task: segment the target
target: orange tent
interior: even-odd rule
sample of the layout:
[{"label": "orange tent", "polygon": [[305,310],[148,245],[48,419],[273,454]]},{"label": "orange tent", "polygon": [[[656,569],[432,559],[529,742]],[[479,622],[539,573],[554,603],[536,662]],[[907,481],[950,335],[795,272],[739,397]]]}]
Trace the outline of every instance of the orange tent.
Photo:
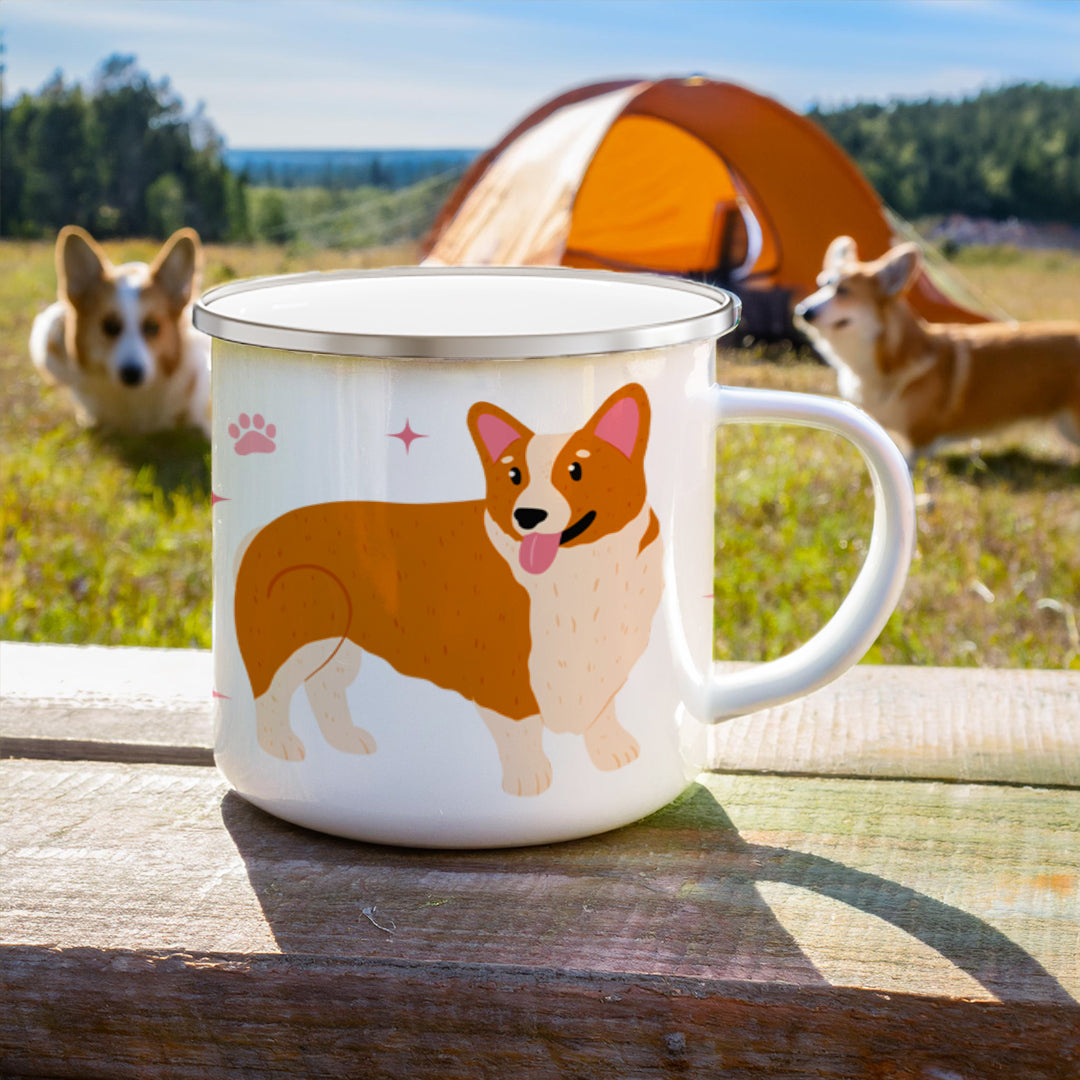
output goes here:
[{"label": "orange tent", "polygon": [[[474,162],[440,212],[423,245],[428,262],[456,265],[552,265],[666,272],[717,281],[743,296],[745,322],[787,323],[791,305],[814,290],[826,247],[840,233],[856,239],[862,259],[876,258],[894,243],[893,232],[877,195],[843,151],[815,123],[744,87],[695,77],[654,82],[635,80],[600,83],[569,91],[541,106]],[[978,322],[986,318],[953,302],[924,274],[912,290],[911,299],[918,312],[931,321]]]}]

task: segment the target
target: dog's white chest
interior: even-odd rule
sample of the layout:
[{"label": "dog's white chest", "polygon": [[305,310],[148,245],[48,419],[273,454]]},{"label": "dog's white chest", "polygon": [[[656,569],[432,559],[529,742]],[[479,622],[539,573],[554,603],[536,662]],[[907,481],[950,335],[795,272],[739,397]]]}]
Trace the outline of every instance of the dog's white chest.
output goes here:
[{"label": "dog's white chest", "polygon": [[552,731],[581,733],[592,723],[622,685],[649,642],[651,624],[662,593],[662,543],[659,535],[640,553],[640,542],[648,527],[650,510],[646,506],[637,518],[617,534],[608,535],[593,543],[561,549],[552,566],[542,574],[530,575],[511,561],[515,577],[530,592],[530,682],[546,726]]}]

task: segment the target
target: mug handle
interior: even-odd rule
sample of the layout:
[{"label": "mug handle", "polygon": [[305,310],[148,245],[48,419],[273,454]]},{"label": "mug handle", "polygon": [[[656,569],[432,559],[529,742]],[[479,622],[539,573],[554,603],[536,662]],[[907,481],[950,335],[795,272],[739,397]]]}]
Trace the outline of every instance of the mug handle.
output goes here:
[{"label": "mug handle", "polygon": [[860,660],[876,639],[899,600],[913,554],[915,531],[915,500],[910,474],[902,454],[883,428],[857,407],[838,399],[793,392],[714,386],[708,391],[713,424],[768,421],[817,428],[842,435],[859,449],[872,476],[875,504],[872,534],[866,559],[852,587],[833,616],[813,637],[790,653],[775,660],[721,676],[712,673],[704,684],[703,720],[714,723],[782,703],[822,687]]}]

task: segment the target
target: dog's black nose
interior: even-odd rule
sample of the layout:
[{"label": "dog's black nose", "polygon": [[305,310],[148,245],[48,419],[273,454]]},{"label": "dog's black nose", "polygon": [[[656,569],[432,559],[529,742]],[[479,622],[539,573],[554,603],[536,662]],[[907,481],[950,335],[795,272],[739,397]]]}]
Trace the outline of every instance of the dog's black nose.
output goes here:
[{"label": "dog's black nose", "polygon": [[794,310],[794,314],[800,317],[807,322],[813,322],[817,311],[812,307],[805,307],[800,304]]},{"label": "dog's black nose", "polygon": [[122,383],[128,386],[137,386],[143,382],[145,375],[145,370],[141,364],[131,362],[127,362],[120,365],[118,371],[119,377]]},{"label": "dog's black nose", "polygon": [[547,512],[541,509],[527,508],[520,508],[515,510],[513,516],[519,527],[524,530],[531,530],[545,520],[547,516]]}]

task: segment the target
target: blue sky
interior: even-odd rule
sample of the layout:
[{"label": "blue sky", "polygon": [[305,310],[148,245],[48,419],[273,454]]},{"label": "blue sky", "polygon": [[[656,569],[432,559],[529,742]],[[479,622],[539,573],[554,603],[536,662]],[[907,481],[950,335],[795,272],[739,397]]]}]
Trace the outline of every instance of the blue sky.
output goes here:
[{"label": "blue sky", "polygon": [[133,53],[155,79],[167,75],[190,109],[201,99],[211,119],[233,147],[481,147],[491,143],[537,104],[568,87],[612,77],[704,74],[743,83],[800,110],[811,104],[959,94],[1020,80],[1080,81],[1080,0],[579,0],[128,0],[4,0],[0,7],[7,101],[23,90],[35,90],[59,67],[70,80],[88,80],[99,61],[112,52]]}]

